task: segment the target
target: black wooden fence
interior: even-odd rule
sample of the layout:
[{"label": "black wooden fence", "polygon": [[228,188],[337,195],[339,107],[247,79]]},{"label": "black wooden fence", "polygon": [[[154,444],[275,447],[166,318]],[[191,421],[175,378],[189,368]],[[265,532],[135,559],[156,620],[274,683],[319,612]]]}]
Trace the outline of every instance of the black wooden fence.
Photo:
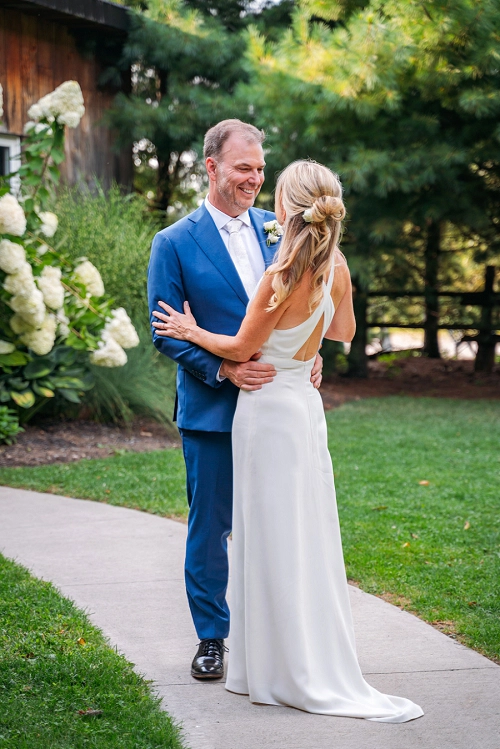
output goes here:
[{"label": "black wooden fence", "polygon": [[[477,341],[478,347],[475,362],[475,371],[491,372],[495,362],[495,346],[500,341],[499,326],[494,324],[494,308],[500,306],[500,293],[494,291],[496,266],[486,266],[483,291],[473,292],[449,291],[438,291],[437,298],[455,298],[459,306],[476,306],[481,308],[481,313],[478,322],[474,324],[469,322],[457,323],[441,323],[429,316],[420,323],[402,323],[397,321],[383,320],[361,320],[357,317],[359,331],[365,340],[367,328],[384,328],[423,329],[425,333],[442,329],[464,331],[463,335],[459,341]],[[391,299],[406,298],[420,298],[425,299],[426,295],[424,291],[416,290],[383,290],[381,291],[367,291],[362,294],[365,298],[359,300],[360,294],[355,294],[355,307],[367,316],[369,298],[383,297]],[[357,355],[353,356],[354,374],[362,374],[364,367],[359,358],[359,345]],[[471,335],[470,331],[477,331],[475,335]]]}]

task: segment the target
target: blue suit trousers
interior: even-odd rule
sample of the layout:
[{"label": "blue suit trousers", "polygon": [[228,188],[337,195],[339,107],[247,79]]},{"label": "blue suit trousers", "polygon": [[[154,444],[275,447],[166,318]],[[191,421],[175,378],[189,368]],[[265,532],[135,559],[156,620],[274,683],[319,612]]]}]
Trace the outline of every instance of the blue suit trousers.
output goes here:
[{"label": "blue suit trousers", "polygon": [[228,576],[227,538],[231,532],[233,479],[231,432],[210,432],[180,429],[187,475],[187,492],[189,507],[188,532],[185,565],[185,581],[190,610],[199,639],[216,638],[221,639],[226,638],[229,632],[229,611],[226,599]]}]

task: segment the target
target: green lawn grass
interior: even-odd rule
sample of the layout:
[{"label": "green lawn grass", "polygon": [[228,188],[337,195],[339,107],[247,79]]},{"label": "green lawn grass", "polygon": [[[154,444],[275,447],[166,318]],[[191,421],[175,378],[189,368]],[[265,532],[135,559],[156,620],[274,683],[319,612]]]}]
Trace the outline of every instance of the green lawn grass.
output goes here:
[{"label": "green lawn grass", "polygon": [[[330,447],[333,459],[344,548],[348,576],[367,591],[393,600],[477,649],[495,659],[500,659],[500,402],[394,397],[368,399],[350,403],[328,413]],[[183,463],[180,449],[143,454],[132,454],[65,465],[0,469],[0,483],[4,484],[100,500],[166,515],[186,515]]]},{"label": "green lawn grass", "polygon": [[0,484],[81,498],[85,498],[147,511],[156,514],[182,518],[187,515],[184,463],[181,448],[144,453],[127,453],[104,459],[84,460],[73,463],[46,465],[33,468],[0,468]]},{"label": "green lawn grass", "polygon": [[394,398],[370,399],[347,404],[328,414],[330,448],[334,464],[344,551],[348,575],[365,591],[379,595],[392,594],[402,605],[430,622],[440,622],[443,630],[457,635],[467,644],[497,660],[500,655],[500,402]]},{"label": "green lawn grass", "polygon": [[151,694],[148,683],[134,672],[130,663],[107,644],[103,636],[71,602],[60,595],[51,584],[34,578],[22,567],[0,556],[0,749],[89,749],[179,749],[183,746],[177,730],[168,715],[160,709],[159,700]]}]

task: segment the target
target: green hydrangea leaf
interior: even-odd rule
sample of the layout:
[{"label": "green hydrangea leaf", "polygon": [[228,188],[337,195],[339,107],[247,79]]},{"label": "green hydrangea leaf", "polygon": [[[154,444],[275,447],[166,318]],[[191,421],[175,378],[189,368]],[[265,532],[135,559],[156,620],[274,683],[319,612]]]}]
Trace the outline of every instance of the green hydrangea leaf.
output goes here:
[{"label": "green hydrangea leaf", "polygon": [[55,392],[52,390],[46,387],[42,386],[35,381],[33,384],[33,389],[37,394],[42,396],[46,398],[51,398],[55,396]]},{"label": "green hydrangea leaf", "polygon": [[31,361],[25,368],[23,374],[26,379],[38,379],[47,376],[54,369],[54,365],[49,358],[39,358]]},{"label": "green hydrangea leaf", "polygon": [[78,403],[78,405],[81,401],[77,393],[75,390],[69,389],[59,389],[58,392],[67,400],[73,403]]},{"label": "green hydrangea leaf", "polygon": [[19,407],[27,409],[33,406],[35,402],[35,395],[31,390],[27,390],[23,392],[11,391],[10,395],[12,399]]},{"label": "green hydrangea leaf", "polygon": [[0,355],[0,366],[21,366],[29,362],[29,356],[23,352],[19,351],[15,351],[9,354],[4,354]]}]

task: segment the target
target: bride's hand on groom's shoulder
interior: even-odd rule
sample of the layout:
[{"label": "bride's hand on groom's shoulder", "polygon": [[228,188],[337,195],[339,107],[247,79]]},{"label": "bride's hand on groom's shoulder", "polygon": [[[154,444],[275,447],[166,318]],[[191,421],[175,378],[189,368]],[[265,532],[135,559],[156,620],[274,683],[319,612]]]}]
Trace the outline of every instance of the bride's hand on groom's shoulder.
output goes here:
[{"label": "bride's hand on groom's shoulder", "polygon": [[165,336],[181,340],[190,340],[192,333],[197,327],[196,321],[192,313],[188,301],[184,302],[184,314],[178,312],[163,301],[159,301],[158,304],[166,313],[155,311],[151,314],[158,319],[151,324],[155,329],[158,335]]}]

